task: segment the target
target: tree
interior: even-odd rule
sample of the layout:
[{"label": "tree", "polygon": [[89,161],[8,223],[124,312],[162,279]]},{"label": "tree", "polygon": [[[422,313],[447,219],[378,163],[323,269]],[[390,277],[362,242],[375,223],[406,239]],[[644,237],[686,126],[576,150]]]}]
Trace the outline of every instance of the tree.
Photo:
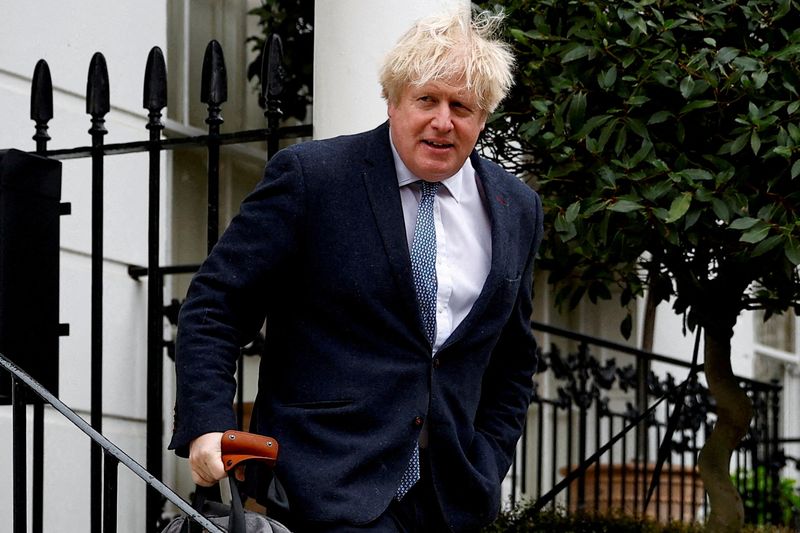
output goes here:
[{"label": "tree", "polygon": [[248,66],[247,79],[255,79],[261,87],[261,68],[264,42],[270,34],[275,33],[281,37],[285,49],[284,61],[285,65],[284,94],[282,108],[285,117],[294,117],[301,122],[305,120],[307,111],[313,100],[313,42],[314,0],[262,0],[261,6],[252,10],[248,13],[257,17],[261,32],[248,38],[247,41],[253,43],[252,48],[258,55]]},{"label": "tree", "polygon": [[[743,522],[742,502],[727,474],[732,452],[750,424],[751,407],[732,373],[730,359],[732,329],[742,309],[765,309],[767,315],[800,308],[800,282],[797,267],[800,262],[800,187],[798,65],[800,58],[800,7],[795,0],[512,0],[501,4],[507,15],[506,37],[515,48],[518,61],[516,85],[502,107],[489,120],[482,142],[485,149],[540,192],[545,208],[546,235],[538,264],[547,271],[560,305],[574,306],[586,296],[592,301],[612,298],[611,288],[617,288],[622,306],[628,306],[647,289],[660,301],[671,301],[690,329],[702,326],[704,337],[704,370],[718,409],[718,420],[700,455],[699,465],[711,504],[709,526],[712,531],[739,531]],[[631,330],[630,312],[621,327],[627,337]],[[492,2],[482,2],[482,8],[501,9]]]}]

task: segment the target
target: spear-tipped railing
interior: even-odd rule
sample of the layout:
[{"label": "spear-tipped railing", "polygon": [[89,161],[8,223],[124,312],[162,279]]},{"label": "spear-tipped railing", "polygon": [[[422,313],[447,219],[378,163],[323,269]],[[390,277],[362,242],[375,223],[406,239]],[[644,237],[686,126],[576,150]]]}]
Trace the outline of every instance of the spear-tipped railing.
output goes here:
[{"label": "spear-tipped railing", "polygon": [[[163,302],[163,280],[167,275],[193,273],[199,264],[160,265],[161,154],[166,151],[199,147],[207,148],[208,210],[207,250],[211,249],[219,234],[219,210],[220,150],[225,145],[267,141],[267,157],[274,155],[282,138],[310,137],[311,125],[280,127],[280,98],[283,87],[282,45],[278,36],[271,36],[266,45],[262,70],[264,83],[259,95],[265,106],[266,128],[222,133],[222,106],[227,100],[227,75],[221,46],[215,40],[208,44],[203,62],[201,101],[207,105],[207,135],[161,138],[165,128],[162,113],[167,104],[167,72],[162,51],[156,47],[149,54],[145,70],[143,106],[148,112],[146,127],[149,133],[147,140],[119,143],[104,143],[107,115],[111,112],[109,76],[105,58],[99,52],[92,57],[87,78],[86,111],[90,116],[91,145],[53,150],[47,148],[50,138],[49,123],[54,115],[52,82],[48,63],[41,59],[36,66],[32,83],[30,118],[35,124],[36,154],[55,159],[92,158],[91,334],[91,429],[102,435],[103,396],[102,379],[103,355],[103,205],[104,161],[107,156],[134,153],[149,153],[148,220],[148,250],[146,266],[132,265],[127,270],[134,281],[148,276],[147,301],[147,425],[146,462],[149,475],[161,479],[164,448],[162,422],[163,381],[162,368],[164,348],[170,344],[163,339],[163,321],[165,316],[173,316]],[[104,479],[114,474],[114,469],[107,460],[103,468],[103,450],[93,438],[90,455],[90,532],[98,533],[114,519],[102,513],[113,506],[112,496],[104,487]],[[34,533],[41,533],[44,510],[42,501],[43,471],[43,403],[32,400],[34,407],[33,445],[34,449],[32,513]],[[148,532],[158,531],[165,495],[149,490],[146,500],[146,522]],[[25,516],[27,504],[23,490],[14,506],[14,516]],[[15,434],[25,434],[25,417],[16,417]],[[238,410],[241,420],[243,413],[242,392],[240,387]],[[69,204],[62,204],[62,214],[69,213]],[[61,326],[62,334],[67,334],[66,326]],[[240,359],[240,378],[243,366]]]}]

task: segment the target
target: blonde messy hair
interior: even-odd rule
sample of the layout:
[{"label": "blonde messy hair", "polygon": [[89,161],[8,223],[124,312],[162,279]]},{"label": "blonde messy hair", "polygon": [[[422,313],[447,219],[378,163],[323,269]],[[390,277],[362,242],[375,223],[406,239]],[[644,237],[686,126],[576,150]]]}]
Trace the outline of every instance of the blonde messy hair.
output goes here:
[{"label": "blonde messy hair", "polygon": [[467,90],[475,96],[481,109],[490,114],[505,96],[513,83],[512,71],[514,60],[508,45],[495,37],[504,15],[483,11],[472,16],[469,7],[465,6],[455,10],[419,20],[401,38],[385,59],[379,75],[383,96],[389,103],[396,104],[404,88],[409,85],[421,86],[432,81],[463,81]]}]

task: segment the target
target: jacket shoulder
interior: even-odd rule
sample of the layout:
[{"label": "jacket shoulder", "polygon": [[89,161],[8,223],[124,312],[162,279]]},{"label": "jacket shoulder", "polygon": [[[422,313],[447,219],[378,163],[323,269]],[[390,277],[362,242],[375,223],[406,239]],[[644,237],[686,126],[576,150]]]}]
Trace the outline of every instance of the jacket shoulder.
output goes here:
[{"label": "jacket shoulder", "polygon": [[290,154],[298,158],[303,166],[330,170],[331,166],[350,165],[363,160],[369,156],[371,150],[384,144],[388,147],[388,131],[383,125],[373,130],[354,134],[343,135],[326,139],[308,141],[296,144],[282,150],[286,155]]}]

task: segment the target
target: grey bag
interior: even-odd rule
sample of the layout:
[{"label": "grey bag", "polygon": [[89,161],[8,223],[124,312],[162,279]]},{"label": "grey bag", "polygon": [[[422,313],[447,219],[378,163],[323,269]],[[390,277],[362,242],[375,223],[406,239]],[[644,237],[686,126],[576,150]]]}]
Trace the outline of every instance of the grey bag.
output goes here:
[{"label": "grey bag", "polygon": [[[192,504],[193,508],[213,523],[224,528],[230,533],[292,533],[283,524],[262,514],[244,510],[242,503],[239,486],[235,474],[235,469],[241,464],[249,461],[253,464],[273,466],[277,460],[278,444],[274,439],[251,433],[229,430],[224,433],[220,444],[222,459],[229,476],[231,495],[231,506],[225,505],[215,502],[206,501],[207,490],[197,485]],[[199,533],[206,531],[189,517],[180,517],[173,519],[161,533]],[[285,494],[281,494],[284,500],[277,499],[279,509],[288,510],[288,504],[285,500]],[[273,477],[274,484],[277,492],[278,480]]]},{"label": "grey bag", "polygon": [[[244,510],[234,474],[232,471],[229,475],[231,494],[231,506],[215,502],[205,501],[205,494],[199,486],[195,493],[192,504],[194,508],[215,524],[220,526],[230,533],[291,533],[289,529],[279,522],[260,513]],[[187,517],[176,517],[162,531],[162,533],[199,533],[204,530]]]}]

